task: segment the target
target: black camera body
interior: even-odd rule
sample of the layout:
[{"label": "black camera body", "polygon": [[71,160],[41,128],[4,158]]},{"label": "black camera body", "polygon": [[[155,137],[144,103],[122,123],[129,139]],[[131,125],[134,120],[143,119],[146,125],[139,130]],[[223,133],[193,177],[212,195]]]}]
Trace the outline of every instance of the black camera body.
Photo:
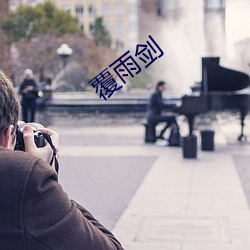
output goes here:
[{"label": "black camera body", "polygon": [[[23,137],[23,133],[19,126],[17,126],[16,133],[16,144],[14,149],[17,150],[21,151],[25,151],[25,146]],[[42,134],[39,132],[34,128],[33,127],[34,135],[34,141],[37,147],[40,148],[45,146],[45,140]],[[31,125],[32,127],[32,124],[28,124]]]}]

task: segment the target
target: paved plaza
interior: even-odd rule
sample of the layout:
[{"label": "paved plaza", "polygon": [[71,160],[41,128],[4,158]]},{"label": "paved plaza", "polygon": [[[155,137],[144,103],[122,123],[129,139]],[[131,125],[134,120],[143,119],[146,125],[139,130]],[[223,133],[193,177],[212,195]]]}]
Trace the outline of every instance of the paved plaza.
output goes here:
[{"label": "paved plaza", "polygon": [[[151,144],[143,144],[144,129],[140,122],[129,122],[130,117],[124,122],[119,118],[110,122],[93,125],[87,122],[82,125],[79,119],[67,120],[72,118],[61,119],[60,123],[52,122],[51,127],[61,134],[60,167],[59,181],[70,196],[88,209],[106,226],[111,229],[126,249],[131,250],[230,250],[245,250],[250,248],[250,217],[248,199],[250,195],[250,171],[248,170],[250,157],[250,142],[240,143],[236,141],[239,131],[239,122],[234,119],[219,117],[218,122],[213,122],[211,126],[215,131],[215,152],[209,152],[201,151],[199,134],[196,130],[199,141],[197,159],[183,159],[181,147],[169,147]],[[182,133],[187,133],[186,124],[181,119]],[[249,120],[247,120],[246,134],[250,137]]]}]

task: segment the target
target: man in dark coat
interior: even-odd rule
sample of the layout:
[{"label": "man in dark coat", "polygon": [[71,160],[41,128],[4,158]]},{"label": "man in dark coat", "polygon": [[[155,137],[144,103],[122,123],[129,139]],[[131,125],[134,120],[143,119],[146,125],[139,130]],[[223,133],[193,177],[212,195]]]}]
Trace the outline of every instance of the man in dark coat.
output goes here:
[{"label": "man in dark coat", "polygon": [[[42,148],[37,148],[34,141],[34,134],[32,128],[27,124],[23,130],[23,136],[25,147],[25,152],[13,150],[16,143],[16,130],[19,112],[19,101],[12,84],[1,70],[0,72],[0,180],[0,250],[43,250],[47,249],[56,250],[112,250],[123,249],[121,245],[111,232],[99,223],[86,209],[70,199],[64,191],[58,182],[57,175],[53,167],[49,165],[52,155],[51,147],[47,145]],[[56,149],[58,149],[58,134],[51,130],[47,129],[41,129],[41,131],[47,133],[51,138]]]},{"label": "man in dark coat", "polygon": [[38,88],[33,76],[33,73],[31,69],[26,69],[24,73],[24,78],[20,86],[19,90],[19,94],[23,95],[22,96],[22,109],[23,121],[26,122],[34,122],[35,120],[36,106],[36,100],[38,96]]},{"label": "man in dark coat", "polygon": [[147,109],[147,119],[148,123],[151,123],[157,125],[157,124],[162,122],[166,123],[165,127],[161,130],[160,134],[157,137],[157,139],[165,139],[164,136],[165,131],[173,124],[177,124],[175,117],[176,116],[170,115],[162,115],[162,110],[165,108],[169,108],[169,105],[165,104],[164,103],[162,99],[162,93],[166,88],[166,83],[163,81],[159,81],[156,86],[156,88],[150,98]]}]

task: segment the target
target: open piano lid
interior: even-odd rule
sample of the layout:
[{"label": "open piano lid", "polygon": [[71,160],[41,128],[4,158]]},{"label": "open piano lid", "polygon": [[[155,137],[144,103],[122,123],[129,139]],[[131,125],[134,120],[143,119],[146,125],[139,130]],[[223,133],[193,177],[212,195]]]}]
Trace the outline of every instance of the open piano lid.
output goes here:
[{"label": "open piano lid", "polygon": [[250,86],[250,80],[249,75],[246,74],[242,72],[222,67],[219,64],[220,57],[202,57],[202,80],[201,84],[202,90],[205,93],[212,91],[220,91],[226,92],[242,90]]}]

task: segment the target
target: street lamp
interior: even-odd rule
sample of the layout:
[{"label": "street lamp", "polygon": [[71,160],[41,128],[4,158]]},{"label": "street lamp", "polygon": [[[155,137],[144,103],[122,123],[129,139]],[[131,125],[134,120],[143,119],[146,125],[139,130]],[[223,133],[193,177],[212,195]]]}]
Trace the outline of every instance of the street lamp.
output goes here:
[{"label": "street lamp", "polygon": [[57,54],[62,58],[63,62],[63,67],[64,69],[67,63],[67,60],[69,57],[73,52],[72,48],[70,48],[68,44],[64,43],[57,49]]}]

